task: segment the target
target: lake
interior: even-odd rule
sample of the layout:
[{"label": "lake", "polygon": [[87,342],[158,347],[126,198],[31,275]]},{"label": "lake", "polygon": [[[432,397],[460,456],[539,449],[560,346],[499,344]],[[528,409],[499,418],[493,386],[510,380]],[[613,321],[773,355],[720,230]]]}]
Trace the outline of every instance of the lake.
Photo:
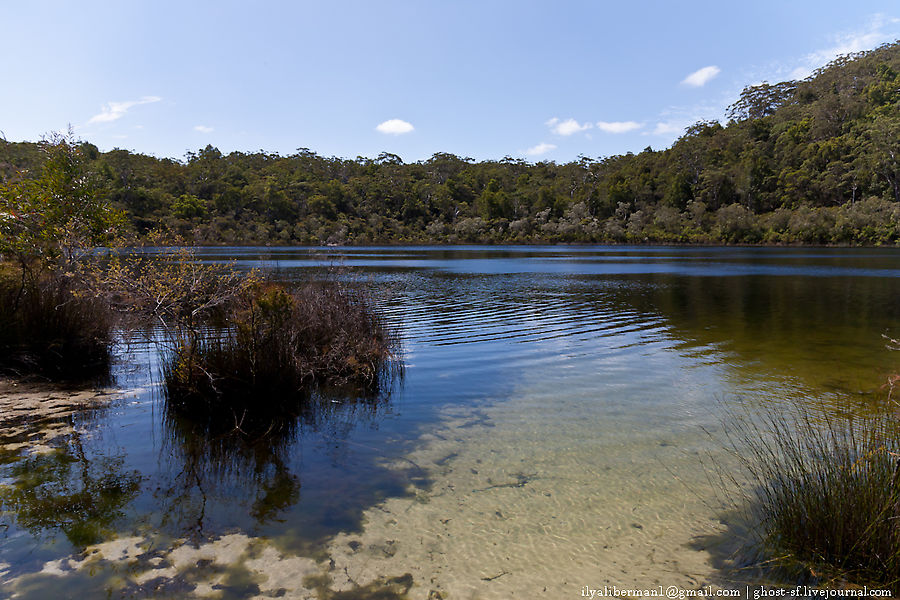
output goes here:
[{"label": "lake", "polygon": [[900,250],[889,249],[593,247],[458,247],[274,248],[210,248],[199,250],[198,260],[235,261],[238,268],[272,268],[284,279],[339,278],[369,290],[383,316],[402,336],[404,371],[379,398],[325,398],[317,408],[273,435],[240,442],[198,436],[192,425],[166,414],[159,393],[156,348],[136,338],[119,345],[115,389],[93,405],[63,392],[28,410],[2,404],[0,591],[19,598],[112,597],[333,598],[438,598],[579,597],[587,587],[737,586],[745,532],[715,475],[735,464],[720,436],[734,406],[751,411],[807,403],[831,411],[863,414],[885,404],[884,384],[900,358],[885,347],[884,334],[896,337],[900,316]]}]

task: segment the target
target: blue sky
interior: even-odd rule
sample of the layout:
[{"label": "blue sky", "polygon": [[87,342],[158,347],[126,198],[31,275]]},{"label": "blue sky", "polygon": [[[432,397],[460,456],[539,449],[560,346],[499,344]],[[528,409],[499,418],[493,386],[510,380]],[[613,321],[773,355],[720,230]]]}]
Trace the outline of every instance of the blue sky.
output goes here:
[{"label": "blue sky", "polygon": [[396,1],[360,2],[39,1],[0,3],[0,131],[8,141],[32,140],[72,125],[77,135],[107,150],[117,147],[174,159],[211,143],[225,152],[262,150],[287,154],[304,147],[326,156],[373,157],[386,150],[412,163],[443,151],[480,160],[511,157],[561,162],[669,146],[689,124],[701,119],[720,119],[745,85],[805,76],[837,55],[900,39],[900,8],[895,1],[619,2]]}]

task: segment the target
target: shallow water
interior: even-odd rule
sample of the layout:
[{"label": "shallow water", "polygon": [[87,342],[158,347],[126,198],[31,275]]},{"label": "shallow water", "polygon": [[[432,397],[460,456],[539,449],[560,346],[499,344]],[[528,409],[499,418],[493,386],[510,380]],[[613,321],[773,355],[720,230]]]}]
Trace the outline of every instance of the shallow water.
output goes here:
[{"label": "shallow water", "polygon": [[310,248],[306,249],[223,248],[203,250],[201,260],[236,260],[240,268],[275,267],[283,278],[340,277],[371,289],[385,317],[402,333],[406,371],[391,393],[375,401],[327,400],[322,408],[257,444],[198,439],[189,424],[167,417],[155,391],[154,349],[135,344],[117,365],[119,388],[107,405],[64,410],[2,411],[0,571],[4,593],[24,598],[97,594],[145,597],[330,597],[340,589],[349,597],[480,598],[580,596],[582,588],[731,585],[737,577],[728,567],[740,562],[738,533],[725,525],[729,507],[710,478],[710,462],[728,466],[730,459],[717,438],[727,405],[758,407],[797,401],[823,404],[831,409],[864,412],[883,402],[882,386],[898,359],[885,348],[882,333],[897,337],[900,252],[894,250],[575,247]]}]

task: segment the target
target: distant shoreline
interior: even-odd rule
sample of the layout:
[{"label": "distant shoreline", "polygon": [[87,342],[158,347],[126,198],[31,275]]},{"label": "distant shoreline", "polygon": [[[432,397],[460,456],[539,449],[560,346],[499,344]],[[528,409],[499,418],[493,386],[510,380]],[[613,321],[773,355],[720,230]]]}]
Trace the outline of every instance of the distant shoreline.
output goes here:
[{"label": "distant shoreline", "polygon": [[[592,247],[606,246],[617,248],[637,247],[644,248],[654,247],[665,248],[675,247],[682,248],[694,247],[699,248],[838,248],[842,249],[859,248],[875,249],[873,248],[894,249],[900,248],[900,241],[893,245],[881,244],[820,244],[798,243],[771,243],[767,244],[739,243],[730,244],[714,242],[707,243],[649,242],[640,243],[632,242],[513,242],[389,242],[359,244],[349,243],[330,245],[288,244],[222,243],[202,243],[190,246],[196,248],[301,248],[320,249],[398,247],[445,247],[449,248],[472,247]],[[158,245],[157,247],[173,248],[181,246],[171,245]]]}]

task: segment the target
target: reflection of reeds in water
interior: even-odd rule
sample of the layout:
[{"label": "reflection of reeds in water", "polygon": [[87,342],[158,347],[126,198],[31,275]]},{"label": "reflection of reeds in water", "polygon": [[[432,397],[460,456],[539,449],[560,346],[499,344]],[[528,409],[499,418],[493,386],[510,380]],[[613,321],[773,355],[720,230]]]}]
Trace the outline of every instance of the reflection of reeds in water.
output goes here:
[{"label": "reflection of reeds in water", "polygon": [[[750,483],[739,499],[749,511],[748,522],[759,524],[758,551],[764,561],[782,575],[807,582],[830,585],[842,582],[875,585],[900,591],[900,424],[894,414],[887,413],[863,418],[818,411],[806,405],[796,405],[791,411],[770,409],[761,416],[732,413],[727,432],[729,443]],[[729,477],[733,485],[737,478]]]},{"label": "reflection of reeds in water", "polygon": [[298,501],[300,481],[290,470],[291,451],[303,430],[326,430],[327,436],[341,440],[358,422],[376,418],[403,370],[395,359],[398,341],[361,290],[351,289],[333,281],[306,284],[291,290],[270,281],[249,285],[224,312],[220,326],[201,329],[181,326],[162,357],[162,389],[165,405],[165,423],[170,434],[171,447],[165,451],[177,457],[184,466],[169,488],[163,491],[164,498],[173,508],[168,516],[185,522],[196,537],[204,534],[208,492],[220,489],[241,489],[240,496],[252,498],[251,516],[260,525]]},{"label": "reflection of reeds in water", "polygon": [[226,411],[212,412],[199,419],[186,415],[172,404],[165,402],[164,424],[172,443],[172,449],[184,457],[203,460],[205,472],[227,479],[233,473],[244,474],[254,465],[284,458],[303,431],[324,432],[329,439],[342,439],[357,425],[375,422],[389,406],[393,387],[386,385],[376,394],[370,392],[360,396],[351,388],[333,388],[327,391],[319,389],[313,390],[300,397],[294,397],[291,403],[279,402],[280,412]]},{"label": "reflection of reeds in water", "polygon": [[291,470],[293,455],[302,435],[309,432],[319,433],[339,446],[356,426],[375,423],[389,408],[394,387],[399,381],[399,370],[380,378],[377,388],[334,387],[326,389],[319,387],[279,400],[268,398],[258,401],[259,406],[277,406],[278,410],[250,410],[251,401],[239,411],[235,409],[212,411],[201,416],[188,415],[176,404],[165,400],[163,422],[169,437],[162,453],[183,465],[171,486],[162,490],[166,507],[166,520],[180,532],[199,538],[207,534],[206,514],[208,495],[223,490],[241,489],[240,497],[250,499],[249,515],[258,526],[278,519],[280,514],[300,499],[301,478]]}]

